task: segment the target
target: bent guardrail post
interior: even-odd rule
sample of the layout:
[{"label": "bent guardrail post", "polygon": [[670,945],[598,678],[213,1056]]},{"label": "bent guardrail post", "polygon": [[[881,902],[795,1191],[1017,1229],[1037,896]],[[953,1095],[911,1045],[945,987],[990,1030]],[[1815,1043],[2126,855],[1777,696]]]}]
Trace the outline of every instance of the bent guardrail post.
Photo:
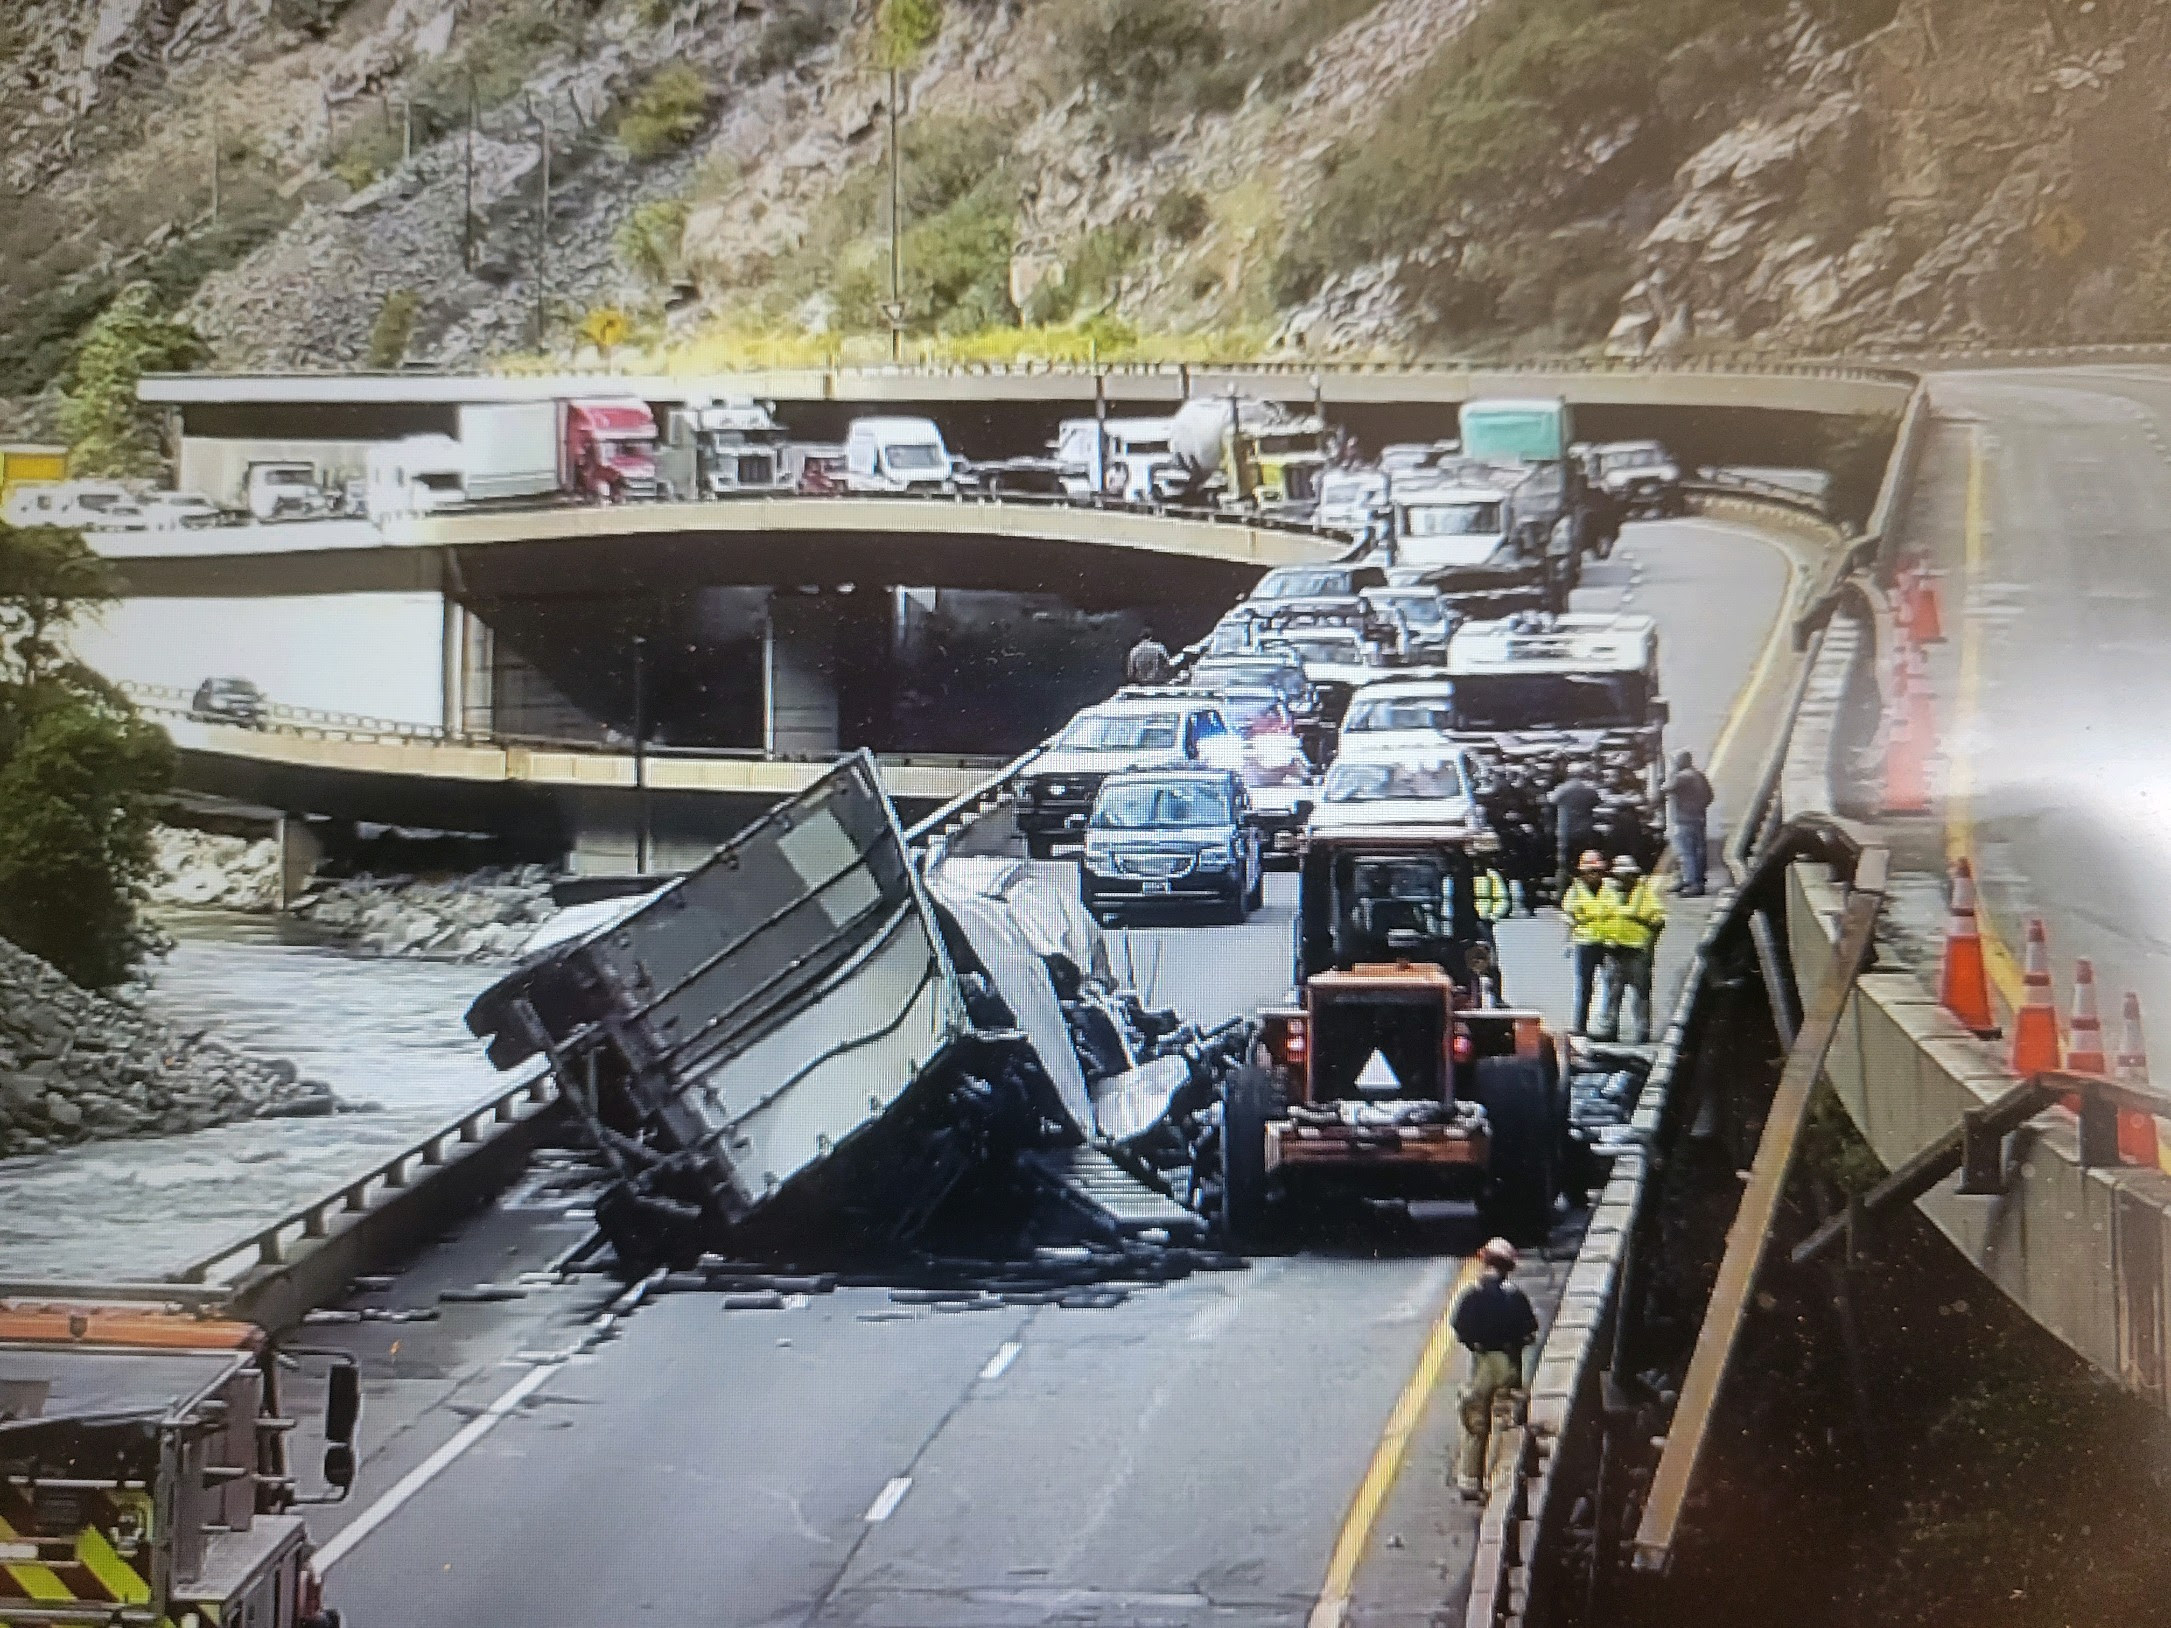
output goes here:
[{"label": "bent guardrail post", "polygon": [[1638,1570],[1662,1572],[1669,1566],[1693,1476],[1706,1442],[1763,1259],[1813,1091],[1836,1036],[1846,1004],[1870,950],[1887,887],[1889,852],[1880,846],[1861,850],[1830,967],[1790,1051],[1764,1127],[1747,1186],[1728,1233],[1726,1248],[1634,1542],[1634,1560]]}]

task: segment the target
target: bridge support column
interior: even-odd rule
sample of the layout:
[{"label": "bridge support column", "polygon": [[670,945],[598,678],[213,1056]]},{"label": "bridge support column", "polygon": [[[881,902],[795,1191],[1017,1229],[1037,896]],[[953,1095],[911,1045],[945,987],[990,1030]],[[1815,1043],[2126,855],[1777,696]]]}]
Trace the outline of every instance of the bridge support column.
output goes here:
[{"label": "bridge support column", "polygon": [[493,729],[492,678],[494,663],[493,641],[490,626],[449,594],[444,597],[441,649],[443,684],[443,728],[447,735],[489,734]]},{"label": "bridge support column", "polygon": [[763,636],[763,695],[764,751],[773,756],[798,757],[832,756],[840,749],[840,723],[837,672],[837,621],[835,610],[821,597],[778,591],[771,595]]}]

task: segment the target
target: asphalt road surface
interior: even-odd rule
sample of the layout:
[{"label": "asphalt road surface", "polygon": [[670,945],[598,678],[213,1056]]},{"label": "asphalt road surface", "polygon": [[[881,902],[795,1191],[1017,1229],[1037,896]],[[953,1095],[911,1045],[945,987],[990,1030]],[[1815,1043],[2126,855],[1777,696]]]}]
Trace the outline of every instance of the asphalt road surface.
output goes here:
[{"label": "asphalt road surface", "polygon": [[[2171,914],[2162,907],[2167,862],[2171,863],[2171,370],[2101,367],[1939,377],[1932,386],[1936,413],[1905,535],[1941,569],[1946,642],[1932,653],[1942,756],[1934,823],[1946,855],[1972,855],[1982,880],[1994,980],[2010,1003],[2020,992],[2016,967],[2030,915],[2045,917],[2063,1011],[2075,956],[2093,960],[2114,1050],[2120,994],[2138,991],[2159,1035],[2171,1019]],[[1910,923],[1927,941],[1940,929],[1934,880],[1917,893]],[[1934,871],[1939,840],[1913,845],[1918,865]]]},{"label": "asphalt road surface", "polygon": [[[441,1322],[328,1330],[362,1355],[367,1383],[364,1472],[352,1501],[313,1520],[332,1545],[328,1595],[354,1622],[408,1625],[791,1624],[885,1628],[1033,1624],[1416,1625],[1458,1618],[1475,1539],[1475,1510],[1451,1492],[1456,1363],[1426,1385],[1423,1358],[1478,1237],[1474,1214],[1455,1214],[1139,1293],[1110,1311],[1021,1308],[955,1316],[893,1305],[880,1290],[842,1291],[775,1311],[722,1312],[714,1295],[673,1296],[639,1309],[593,1350],[578,1350],[611,1289],[541,1285],[506,1305],[446,1305]],[[1661,619],[1677,741],[1707,754],[1763,656],[1789,575],[1784,556],[1754,539],[1702,521],[1633,528],[1616,560],[1593,568],[1584,604],[1610,609],[1622,593]],[[1273,876],[1267,908],[1242,927],[1162,927],[1128,934],[1130,963],[1159,999],[1209,1019],[1280,997],[1287,982],[1292,878]],[[429,1254],[372,1304],[427,1306],[445,1284],[512,1281],[581,1235],[586,1222],[531,1185]],[[1565,974],[1554,922],[1516,923],[1504,950],[1513,994],[1557,1008]],[[1581,1223],[1571,1218],[1525,1276],[1549,1303]],[[1721,782],[1751,781],[1763,746],[1739,731]]]}]

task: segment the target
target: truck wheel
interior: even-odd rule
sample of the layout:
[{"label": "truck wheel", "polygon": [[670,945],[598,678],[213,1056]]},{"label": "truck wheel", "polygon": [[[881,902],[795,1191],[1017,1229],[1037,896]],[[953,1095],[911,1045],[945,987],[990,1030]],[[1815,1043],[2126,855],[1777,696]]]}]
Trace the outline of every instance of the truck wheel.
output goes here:
[{"label": "truck wheel", "polygon": [[1550,1233],[1557,1187],[1561,1137],[1558,1089],[1540,1060],[1509,1057],[1479,1059],[1475,1072],[1476,1096],[1487,1112],[1492,1134],[1491,1167],[1481,1207],[1488,1226],[1519,1243],[1541,1244]]},{"label": "truck wheel", "polygon": [[1266,1124],[1282,1115],[1286,1103],[1278,1079],[1266,1069],[1248,1065],[1232,1072],[1224,1089],[1221,1137],[1222,1185],[1221,1231],[1231,1250],[1257,1249],[1267,1243],[1270,1195],[1264,1145]]},{"label": "truck wheel", "polygon": [[1026,850],[1030,859],[1045,861],[1055,858],[1055,842],[1052,836],[1028,833],[1025,837]]},{"label": "truck wheel", "polygon": [[1263,850],[1254,857],[1254,869],[1252,879],[1244,900],[1247,912],[1261,908],[1264,903],[1264,891],[1265,861]]}]

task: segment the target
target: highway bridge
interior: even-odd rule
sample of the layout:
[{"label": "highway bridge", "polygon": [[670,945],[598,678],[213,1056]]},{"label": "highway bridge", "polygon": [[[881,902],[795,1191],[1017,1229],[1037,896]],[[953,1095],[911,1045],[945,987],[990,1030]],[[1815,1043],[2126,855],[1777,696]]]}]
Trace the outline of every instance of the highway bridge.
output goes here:
[{"label": "highway bridge", "polygon": [[[637,1615],[816,1624],[1430,1623],[1457,1609],[1479,1556],[1478,1508],[1456,1499],[1440,1470],[1455,1441],[1452,1347],[1441,1320],[1477,1239],[1473,1213],[1450,1205],[1409,1224],[1143,1292],[1108,1312],[1023,1308],[958,1317],[899,1307],[879,1290],[846,1290],[782,1310],[720,1313],[712,1296],[669,1297],[636,1312],[608,1343],[571,1355],[600,1309],[596,1290],[534,1288],[509,1305],[448,1307],[441,1325],[335,1330],[366,1367],[372,1445],[354,1501],[325,1515],[332,1596],[359,1621],[391,1616],[416,1625]],[[1614,559],[1592,569],[1581,603],[1609,609],[1625,596],[1660,619],[1675,739],[1713,759],[1728,807],[1745,804],[1758,771],[1757,723],[1784,705],[1789,587],[1819,563],[1810,545],[1738,525],[1696,520],[1631,527]],[[1243,927],[1153,926],[1126,934],[1118,955],[1159,998],[1209,1020],[1278,998],[1287,983],[1291,878],[1272,876],[1268,908]],[[582,1217],[531,1196],[466,1226],[367,1303],[425,1304],[440,1289],[542,1267],[586,1230]],[[1510,993],[1560,1011],[1566,978],[1557,924],[1535,919],[1505,925]],[[485,1506],[496,1530],[549,1534],[553,1564],[514,1544],[477,1545],[463,1513]],[[1544,1301],[1556,1298],[1580,1227],[1572,1217],[1529,1279]],[[1702,907],[1683,900],[1664,965],[1678,982]],[[1074,887],[1071,865],[1036,866],[1038,886]],[[1706,608],[1716,595],[1734,612],[1715,625]]]}]

